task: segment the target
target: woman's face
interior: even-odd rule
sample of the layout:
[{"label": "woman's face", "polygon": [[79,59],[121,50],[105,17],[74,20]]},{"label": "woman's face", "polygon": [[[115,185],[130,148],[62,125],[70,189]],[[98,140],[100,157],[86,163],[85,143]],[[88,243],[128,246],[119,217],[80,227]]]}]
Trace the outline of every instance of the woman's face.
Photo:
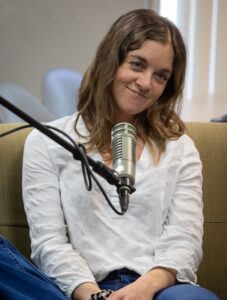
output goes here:
[{"label": "woman's face", "polygon": [[113,96],[116,103],[116,122],[132,122],[135,116],[139,113],[145,110],[156,102],[162,94],[171,75],[174,55],[173,49],[171,43],[162,44],[162,43],[151,40],[146,40],[139,49],[128,52],[128,53],[124,61],[117,71],[115,79],[113,83]]}]

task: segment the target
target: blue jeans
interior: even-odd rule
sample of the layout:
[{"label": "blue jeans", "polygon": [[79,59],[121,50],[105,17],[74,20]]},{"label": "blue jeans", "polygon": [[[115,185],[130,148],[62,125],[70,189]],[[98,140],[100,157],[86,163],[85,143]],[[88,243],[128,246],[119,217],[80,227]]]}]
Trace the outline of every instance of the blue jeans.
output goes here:
[{"label": "blue jeans", "polygon": [[1,236],[0,237],[0,299],[3,300],[70,300],[60,290],[49,278],[42,273],[20,254],[17,250],[11,243]]},{"label": "blue jeans", "polygon": [[[69,300],[69,298],[62,293],[52,280],[41,272],[18,252],[18,250],[8,241],[4,237],[0,236],[0,300]],[[177,284],[158,293],[154,300],[220,300],[218,297],[208,290],[200,287],[187,284]],[[129,284],[136,280],[140,276],[136,273],[126,269],[111,272],[103,281],[99,282],[100,289],[107,289],[116,290]]]}]

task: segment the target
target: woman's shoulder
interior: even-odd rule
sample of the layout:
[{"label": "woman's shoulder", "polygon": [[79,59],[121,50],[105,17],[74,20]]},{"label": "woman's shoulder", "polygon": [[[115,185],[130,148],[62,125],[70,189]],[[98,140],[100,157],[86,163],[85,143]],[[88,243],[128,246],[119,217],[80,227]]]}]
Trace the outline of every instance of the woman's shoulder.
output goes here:
[{"label": "woman's shoulder", "polygon": [[171,153],[175,156],[183,157],[185,154],[194,153],[194,154],[198,153],[198,151],[194,142],[192,138],[186,133],[185,133],[178,138],[174,139],[168,139],[166,142],[166,147],[165,154],[167,155]]},{"label": "woman's shoulder", "polygon": [[166,150],[167,154],[169,153],[173,153],[174,155],[179,157],[181,160],[185,158],[186,157],[199,157],[199,153],[193,140],[187,133],[184,134],[179,137],[180,138],[168,140],[166,144]]},{"label": "woman's shoulder", "polygon": [[186,133],[185,133],[180,136],[180,137],[175,139],[171,139],[167,140],[167,145],[171,145],[173,147],[177,147],[186,145],[190,146],[188,145],[195,147],[195,145],[193,139]]}]

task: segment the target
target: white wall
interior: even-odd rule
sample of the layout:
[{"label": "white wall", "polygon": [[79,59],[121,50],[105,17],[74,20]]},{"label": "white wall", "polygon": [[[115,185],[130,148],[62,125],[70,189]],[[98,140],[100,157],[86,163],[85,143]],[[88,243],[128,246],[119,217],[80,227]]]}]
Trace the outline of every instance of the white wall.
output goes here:
[{"label": "white wall", "polygon": [[0,70],[0,82],[9,81],[21,85],[27,89],[41,100],[41,87],[42,77],[48,69],[55,67],[64,67],[71,68],[83,73],[90,63],[97,47],[101,39],[115,19],[123,13],[133,9],[144,7],[144,0],[0,0]]}]

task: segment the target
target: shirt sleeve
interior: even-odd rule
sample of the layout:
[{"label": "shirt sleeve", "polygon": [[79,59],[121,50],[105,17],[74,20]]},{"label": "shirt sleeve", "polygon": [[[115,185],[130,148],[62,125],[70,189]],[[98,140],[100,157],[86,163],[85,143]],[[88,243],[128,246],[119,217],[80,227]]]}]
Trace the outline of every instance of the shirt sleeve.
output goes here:
[{"label": "shirt sleeve", "polygon": [[84,282],[96,282],[86,262],[77,250],[72,248],[67,235],[67,228],[61,203],[58,175],[56,168],[49,153],[47,145],[47,138],[42,134],[34,130],[28,137],[25,143],[23,165],[23,197],[25,209],[30,230],[31,245],[32,251],[32,258],[41,271],[53,279],[63,292],[70,298],[75,287]]},{"label": "shirt sleeve", "polygon": [[186,135],[181,138],[182,142],[181,159],[177,181],[166,221],[165,222],[161,238],[155,245],[154,268],[158,266],[175,269],[177,272],[177,281],[195,283],[197,279],[196,274],[197,270],[202,258],[203,215],[202,192],[202,168],[200,158],[198,152],[195,147],[193,141]]}]

